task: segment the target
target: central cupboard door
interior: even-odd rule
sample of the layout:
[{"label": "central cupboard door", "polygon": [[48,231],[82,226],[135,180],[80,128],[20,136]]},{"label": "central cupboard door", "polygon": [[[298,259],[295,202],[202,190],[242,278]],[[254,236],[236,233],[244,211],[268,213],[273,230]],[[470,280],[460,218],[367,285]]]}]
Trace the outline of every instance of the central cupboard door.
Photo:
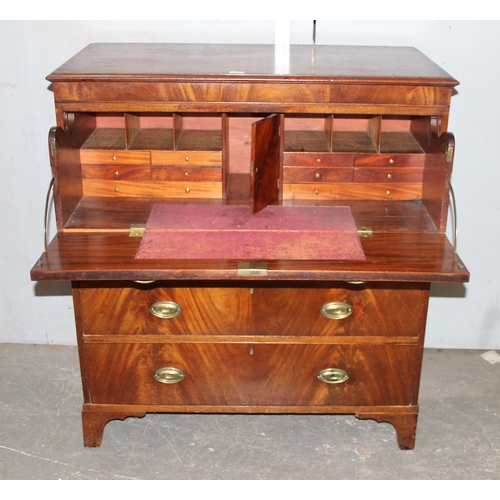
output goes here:
[{"label": "central cupboard door", "polygon": [[280,132],[282,129],[283,119],[283,115],[274,114],[252,124],[251,149],[250,186],[250,210],[253,215],[279,199],[282,142]]}]

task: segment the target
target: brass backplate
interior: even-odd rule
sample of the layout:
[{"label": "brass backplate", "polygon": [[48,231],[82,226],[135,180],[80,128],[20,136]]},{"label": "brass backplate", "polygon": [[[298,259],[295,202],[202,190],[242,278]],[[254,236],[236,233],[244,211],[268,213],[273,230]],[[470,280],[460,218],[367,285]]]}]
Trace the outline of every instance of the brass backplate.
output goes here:
[{"label": "brass backplate", "polygon": [[185,378],[185,374],[180,369],[173,367],[163,367],[157,370],[156,370],[154,374],[154,378],[159,382],[166,384],[175,384],[181,382]]},{"label": "brass backplate", "polygon": [[332,384],[339,384],[345,382],[349,377],[348,373],[342,369],[338,368],[328,368],[321,371],[318,375],[318,379],[325,383]]}]

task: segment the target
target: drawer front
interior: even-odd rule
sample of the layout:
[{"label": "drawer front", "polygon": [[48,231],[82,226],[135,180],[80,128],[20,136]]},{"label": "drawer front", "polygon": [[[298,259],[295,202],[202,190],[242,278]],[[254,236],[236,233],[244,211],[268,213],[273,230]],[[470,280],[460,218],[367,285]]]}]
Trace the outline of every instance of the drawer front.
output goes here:
[{"label": "drawer front", "polygon": [[143,181],[139,182],[127,180],[118,180],[84,179],[82,183],[83,193],[86,196],[119,197],[143,197],[166,198],[184,198],[187,200],[194,198],[208,198],[217,199],[221,198],[223,193],[222,182],[188,181],[179,182],[165,181]]},{"label": "drawer front", "polygon": [[351,168],[327,168],[297,167],[283,167],[283,183],[292,182],[313,182],[317,183],[326,182],[353,182],[354,170]]},{"label": "drawer front", "polygon": [[341,167],[348,168],[353,166],[355,157],[353,154],[333,153],[289,153],[285,152],[283,156],[283,162],[284,166],[335,167]]},{"label": "drawer front", "polygon": [[416,337],[421,333],[427,302],[427,296],[422,285],[391,284],[350,285],[344,283],[332,288],[254,288],[252,308],[254,323],[254,329],[257,334],[271,335],[276,334],[299,336],[331,336],[388,337],[401,336]]},{"label": "drawer front", "polygon": [[365,183],[369,183],[374,182],[383,183],[387,182],[392,183],[421,183],[423,180],[424,168],[395,168],[389,167],[385,168],[375,167],[373,168],[356,168],[354,171],[354,182]]},{"label": "drawer front", "polygon": [[[411,405],[412,379],[419,347],[407,345],[338,345],[284,344],[98,344],[86,343],[85,348],[92,404],[242,405]],[[326,382],[317,377],[323,372]]]},{"label": "drawer front", "polygon": [[[127,284],[93,285],[82,283],[79,290],[82,315],[83,332],[89,335],[221,335],[360,336],[392,337],[397,336],[416,337],[423,332],[427,303],[426,285],[416,284],[386,284],[354,285],[340,284],[334,288],[218,287],[211,288],[146,286]],[[150,308],[175,308],[176,303],[181,311],[176,316],[156,314]]]},{"label": "drawer front", "polygon": [[[225,334],[248,333],[249,327],[247,323],[250,313],[249,288],[165,288],[153,285],[134,285],[127,281],[124,286],[115,284],[94,287],[81,284],[79,292],[83,323],[83,330],[85,334],[155,335],[160,334],[180,335],[189,334],[206,334],[210,335]],[[176,303],[182,311],[177,316],[169,317],[156,316],[150,311],[153,306],[159,311],[162,307],[174,309]]]},{"label": "drawer front", "polygon": [[404,167],[423,168],[425,161],[425,154],[361,154],[355,156],[354,165],[356,167]]},{"label": "drawer front", "polygon": [[149,165],[150,161],[150,151],[118,150],[102,150],[80,149],[80,159],[81,163],[94,164],[138,165]]},{"label": "drawer front", "polygon": [[206,167],[192,166],[191,165],[179,167],[175,166],[163,167],[156,166],[151,169],[151,176],[152,180],[161,181],[217,181],[221,182],[222,178],[222,168],[217,166],[211,167]]},{"label": "drawer front", "polygon": [[222,165],[222,151],[168,151],[160,150],[162,151],[151,150],[151,162],[156,165],[176,165],[180,166],[185,165],[197,165],[201,166],[212,165]]},{"label": "drawer front", "polygon": [[151,176],[150,166],[136,165],[96,165],[82,164],[82,175],[83,179],[119,180],[149,180]]},{"label": "drawer front", "polygon": [[357,200],[361,201],[374,200],[417,200],[422,198],[422,183],[392,183],[388,179],[387,182],[381,182],[363,183],[359,182],[353,183],[318,183],[314,184],[310,183],[283,183],[283,200]]}]

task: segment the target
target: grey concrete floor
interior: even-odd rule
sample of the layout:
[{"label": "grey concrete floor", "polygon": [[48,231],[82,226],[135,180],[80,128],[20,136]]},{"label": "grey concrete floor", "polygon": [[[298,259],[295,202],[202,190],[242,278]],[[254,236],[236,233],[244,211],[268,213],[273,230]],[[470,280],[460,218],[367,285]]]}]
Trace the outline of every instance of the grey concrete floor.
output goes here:
[{"label": "grey concrete floor", "polygon": [[490,364],[481,357],[478,351],[425,350],[420,396],[420,413],[415,450],[402,452],[397,446],[394,428],[389,424],[358,420],[352,416],[213,415],[156,414],[107,423],[101,448],[83,448],[80,415],[82,400],[76,347],[0,344],[0,479],[340,479],[500,479],[500,364]]}]

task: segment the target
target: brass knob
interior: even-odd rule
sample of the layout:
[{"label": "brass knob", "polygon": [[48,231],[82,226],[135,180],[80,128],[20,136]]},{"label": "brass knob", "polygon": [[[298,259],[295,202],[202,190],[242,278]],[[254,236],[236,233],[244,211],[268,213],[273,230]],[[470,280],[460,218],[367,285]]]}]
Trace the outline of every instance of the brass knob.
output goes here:
[{"label": "brass knob", "polygon": [[182,310],[181,306],[175,302],[169,301],[160,301],[151,305],[150,310],[151,314],[157,317],[164,319],[170,319],[175,317],[181,314]]},{"label": "brass knob", "polygon": [[320,174],[318,173],[316,173],[315,176],[315,178],[319,179],[320,178]]},{"label": "brass knob", "polygon": [[186,194],[187,193],[190,193],[190,188],[189,187],[185,189]]},{"label": "brass knob", "polygon": [[319,190],[315,190],[315,194],[318,195],[319,195]]},{"label": "brass knob", "polygon": [[112,155],[112,160],[115,161],[117,160],[117,158],[115,154],[113,157]]},{"label": "brass knob", "polygon": [[316,162],[317,160],[317,163],[321,163],[321,158],[317,158]]},{"label": "brass knob", "polygon": [[162,367],[155,371],[154,378],[159,382],[166,384],[175,384],[181,382],[185,378],[185,374],[179,369],[174,367]]},{"label": "brass knob", "polygon": [[392,178],[392,174],[389,173],[387,176],[388,179],[391,179]]},{"label": "brass knob", "polygon": [[114,173],[115,177],[118,177],[119,175],[119,171],[115,171]]},{"label": "brass knob", "polygon": [[341,302],[331,302],[322,306],[321,311],[322,314],[329,319],[339,320],[347,317],[352,314],[353,310],[349,304]]},{"label": "brass knob", "polygon": [[347,372],[339,368],[326,368],[319,373],[317,377],[322,382],[330,384],[339,384],[344,382],[348,380],[349,376]]},{"label": "brass knob", "polygon": [[189,161],[189,156],[186,156],[185,159],[185,161]]},{"label": "brass knob", "polygon": [[394,164],[394,159],[391,158],[389,161],[389,162],[391,165]]},{"label": "brass knob", "polygon": [[184,175],[187,177],[189,176],[189,173],[186,171]]},{"label": "brass knob", "polygon": [[119,192],[119,187],[115,187],[114,191],[117,192]]}]

